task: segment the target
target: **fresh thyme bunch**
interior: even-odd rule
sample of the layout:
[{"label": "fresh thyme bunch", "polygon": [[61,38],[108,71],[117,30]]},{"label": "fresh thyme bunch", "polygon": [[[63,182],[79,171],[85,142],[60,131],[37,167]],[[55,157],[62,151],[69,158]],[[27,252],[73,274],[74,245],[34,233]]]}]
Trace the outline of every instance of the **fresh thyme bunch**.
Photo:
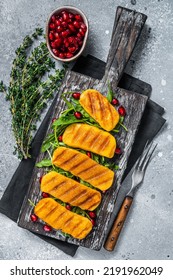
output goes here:
[{"label": "fresh thyme bunch", "polygon": [[0,91],[6,93],[6,99],[10,101],[10,110],[12,114],[12,126],[16,142],[15,153],[17,153],[19,158],[26,158],[30,157],[29,153],[30,145],[32,140],[33,132],[36,128],[36,122],[40,119],[40,115],[42,111],[46,106],[48,99],[52,98],[54,92],[59,88],[60,82],[64,76],[65,71],[65,67],[61,70],[55,70],[54,74],[45,76],[51,69],[55,68],[55,62],[49,57],[49,53],[45,42],[41,42],[37,47],[33,48],[33,43],[39,36],[43,35],[43,31],[41,28],[37,28],[33,34],[25,37],[22,43],[16,51],[16,56],[13,62],[10,77],[9,87],[5,86],[2,80],[0,83]]}]

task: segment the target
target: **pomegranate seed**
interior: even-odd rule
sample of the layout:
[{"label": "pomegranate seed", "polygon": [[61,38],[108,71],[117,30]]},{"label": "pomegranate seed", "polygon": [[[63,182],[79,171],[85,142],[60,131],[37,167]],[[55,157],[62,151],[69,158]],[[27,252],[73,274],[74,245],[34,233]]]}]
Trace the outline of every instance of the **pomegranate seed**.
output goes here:
[{"label": "pomegranate seed", "polygon": [[42,197],[45,198],[49,197],[49,194],[45,192],[42,192]]},{"label": "pomegranate seed", "polygon": [[58,18],[55,22],[55,24],[57,27],[61,25],[62,24],[60,20]]},{"label": "pomegranate seed", "polygon": [[76,49],[75,45],[74,47],[68,47],[68,51],[73,54],[76,50]]},{"label": "pomegranate seed", "polygon": [[63,141],[63,136],[61,134],[58,138],[58,141],[61,142]]},{"label": "pomegranate seed", "polygon": [[49,38],[51,41],[55,38],[54,37],[53,33],[49,33]]},{"label": "pomegranate seed", "polygon": [[83,20],[81,16],[82,15],[76,14],[75,17],[76,20],[82,22],[83,22]]},{"label": "pomegranate seed", "polygon": [[68,21],[69,17],[69,16],[68,12],[64,11],[63,10],[62,15],[64,21]]},{"label": "pomegranate seed", "polygon": [[111,102],[112,105],[119,105],[119,103],[118,99],[114,98],[113,98]]},{"label": "pomegranate seed", "polygon": [[74,115],[77,119],[81,119],[82,118],[82,114],[79,112],[75,112]]},{"label": "pomegranate seed", "polygon": [[74,14],[70,13],[69,12],[69,17],[70,19],[74,19]]},{"label": "pomegranate seed", "polygon": [[59,53],[59,58],[64,59],[65,57],[64,53],[60,52],[62,53]]},{"label": "pomegranate seed", "polygon": [[78,38],[82,39],[83,36],[82,36],[80,32],[78,32],[77,35]]},{"label": "pomegranate seed", "polygon": [[80,27],[80,23],[78,21],[74,21],[73,24],[75,28],[79,29]]},{"label": "pomegranate seed", "polygon": [[69,29],[65,29],[67,30],[61,32],[61,35],[64,39],[66,37],[70,34],[70,30]]},{"label": "pomegranate seed", "polygon": [[67,58],[69,58],[73,57],[73,54],[71,52],[67,52],[66,55]]},{"label": "pomegranate seed", "polygon": [[76,30],[73,24],[68,24],[69,29],[73,32],[76,32]]},{"label": "pomegranate seed", "polygon": [[95,212],[91,211],[88,213],[90,217],[91,218],[93,219],[96,218],[96,216]]},{"label": "pomegranate seed", "polygon": [[57,26],[57,29],[56,29],[58,33],[62,32],[63,30],[64,29],[60,26]]},{"label": "pomegranate seed", "polygon": [[66,206],[66,209],[70,211],[71,209],[71,207],[68,203]]},{"label": "pomegranate seed", "polygon": [[51,18],[51,21],[54,23],[56,19],[55,15],[54,14]]},{"label": "pomegranate seed", "polygon": [[30,218],[32,222],[36,222],[38,219],[38,218],[35,214],[31,214],[30,217]]},{"label": "pomegranate seed", "polygon": [[68,41],[64,41],[64,45],[67,49],[69,47],[70,43]]},{"label": "pomegranate seed", "polygon": [[121,116],[125,116],[126,114],[125,108],[122,106],[121,105],[118,109],[118,111]]},{"label": "pomegranate seed", "polygon": [[74,92],[72,95],[73,98],[78,100],[79,98],[80,100],[80,95],[82,95],[78,92]]},{"label": "pomegranate seed", "polygon": [[57,38],[54,42],[55,42],[56,46],[59,47],[62,43],[62,39],[61,38]]},{"label": "pomegranate seed", "polygon": [[80,27],[79,32],[83,38],[85,35],[85,33],[83,29],[81,28]]},{"label": "pomegranate seed", "polygon": [[43,177],[42,175],[39,179],[39,183],[41,183]]},{"label": "pomegranate seed", "polygon": [[81,23],[80,27],[82,28],[85,33],[87,29],[87,28],[85,24],[83,23]]},{"label": "pomegranate seed", "polygon": [[52,119],[52,123],[56,121],[58,119],[54,118]]},{"label": "pomegranate seed", "polygon": [[50,23],[49,26],[50,29],[55,29],[55,24],[54,23]]},{"label": "pomegranate seed", "polygon": [[91,152],[87,152],[86,155],[91,158]]},{"label": "pomegranate seed", "polygon": [[65,50],[66,50],[64,45],[63,44],[60,48],[60,49],[64,56],[65,58],[65,52],[64,54]]},{"label": "pomegranate seed", "polygon": [[56,44],[55,41],[50,43],[51,47],[55,49],[56,48]]},{"label": "pomegranate seed", "polygon": [[116,147],[115,151],[115,155],[116,154],[120,155],[122,152],[120,148],[118,147]]},{"label": "pomegranate seed", "polygon": [[52,49],[52,51],[57,57],[59,55],[59,51],[56,49]]},{"label": "pomegranate seed", "polygon": [[95,226],[95,221],[96,220],[92,219],[90,220],[93,226]]},{"label": "pomegranate seed", "polygon": [[67,28],[68,25],[67,22],[63,21],[61,24],[62,27],[63,25],[63,28]]},{"label": "pomegranate seed", "polygon": [[74,43],[74,39],[76,39],[72,36],[68,37],[68,40],[70,44]]},{"label": "pomegranate seed", "polygon": [[57,32],[56,33],[55,31],[54,36],[56,39],[61,38],[60,34]]},{"label": "pomegranate seed", "polygon": [[44,225],[43,228],[44,231],[48,232],[52,231],[52,228],[50,226],[46,225]]}]

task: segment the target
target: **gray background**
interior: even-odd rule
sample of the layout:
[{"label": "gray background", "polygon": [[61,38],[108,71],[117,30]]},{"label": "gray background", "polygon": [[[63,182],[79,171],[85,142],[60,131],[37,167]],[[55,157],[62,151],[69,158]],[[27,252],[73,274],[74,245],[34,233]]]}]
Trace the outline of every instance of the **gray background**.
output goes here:
[{"label": "gray background", "polygon": [[[115,250],[111,254],[103,249],[98,252],[83,248],[79,248],[74,258],[75,259],[173,259],[173,242],[172,238],[173,226],[173,213],[172,209],[173,195],[173,130],[172,126],[173,118],[173,103],[172,99],[173,81],[173,0],[136,0],[136,5],[132,5],[130,0],[92,0],[84,1],[28,0],[0,0],[0,80],[3,79],[8,85],[11,64],[15,54],[15,50],[21,42],[24,36],[31,33],[37,26],[45,27],[46,18],[53,9],[65,4],[70,4],[80,8],[86,13],[90,26],[89,38],[85,53],[89,53],[105,61],[107,57],[116,8],[119,5],[140,11],[148,15],[146,26],[133,55],[127,67],[126,71],[134,76],[151,84],[152,88],[152,99],[164,107],[167,123],[154,141],[158,143],[157,151],[146,173],[145,180],[137,195]],[[47,244],[29,232],[20,228],[12,221],[0,214],[0,259],[73,259],[51,245]],[[11,115],[9,109],[9,104],[1,93],[0,98],[0,198],[3,193],[19,163],[18,158],[13,155],[13,147],[15,143],[11,127]],[[120,194],[119,204],[123,196],[123,189]]]}]

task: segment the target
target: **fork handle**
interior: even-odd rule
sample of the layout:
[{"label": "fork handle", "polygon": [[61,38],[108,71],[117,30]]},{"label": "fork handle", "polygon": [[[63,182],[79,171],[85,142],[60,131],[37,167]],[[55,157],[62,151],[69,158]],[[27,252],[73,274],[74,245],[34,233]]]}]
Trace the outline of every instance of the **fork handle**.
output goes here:
[{"label": "fork handle", "polygon": [[112,227],[108,235],[104,245],[104,248],[109,251],[113,251],[116,244],[122,228],[124,224],[126,218],[131,205],[133,200],[133,198],[129,196],[126,196],[124,200],[118,213],[117,217],[116,217]]}]

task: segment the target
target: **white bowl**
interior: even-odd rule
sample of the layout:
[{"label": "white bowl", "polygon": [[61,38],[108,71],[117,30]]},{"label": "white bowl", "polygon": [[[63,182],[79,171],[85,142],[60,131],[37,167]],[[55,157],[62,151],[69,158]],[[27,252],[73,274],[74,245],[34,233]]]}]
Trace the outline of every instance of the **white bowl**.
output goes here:
[{"label": "white bowl", "polygon": [[[62,6],[52,11],[47,20],[46,27],[46,39],[47,47],[50,53],[53,58],[59,61],[66,62],[70,62],[76,60],[82,53],[83,52],[86,45],[87,40],[88,36],[88,27],[89,27],[87,18],[83,12],[79,9],[75,7],[71,6]],[[55,15],[59,14],[62,10],[63,11],[65,10],[74,14],[80,14],[83,19],[85,26],[86,24],[87,29],[85,33],[85,35],[83,39],[83,43],[81,48],[80,48],[79,52],[76,53],[73,57],[69,58],[60,58],[55,55],[52,51],[52,49],[50,45],[49,36],[48,38],[49,32],[49,26],[51,19],[52,16]]]}]

